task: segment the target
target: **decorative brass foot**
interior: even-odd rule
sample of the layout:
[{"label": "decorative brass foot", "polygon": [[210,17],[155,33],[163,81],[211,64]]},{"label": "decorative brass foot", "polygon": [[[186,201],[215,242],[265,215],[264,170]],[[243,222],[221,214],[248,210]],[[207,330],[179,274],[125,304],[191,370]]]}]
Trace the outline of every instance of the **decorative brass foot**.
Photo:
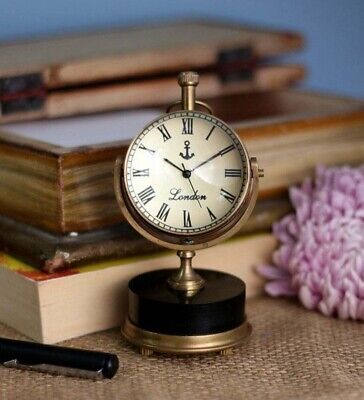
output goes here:
[{"label": "decorative brass foot", "polygon": [[144,356],[150,356],[154,353],[153,350],[150,349],[145,347],[140,347],[139,350],[141,355]]},{"label": "decorative brass foot", "polygon": [[225,348],[227,349],[220,350],[220,355],[223,355],[224,356],[232,354],[233,350],[231,346],[230,348]]}]

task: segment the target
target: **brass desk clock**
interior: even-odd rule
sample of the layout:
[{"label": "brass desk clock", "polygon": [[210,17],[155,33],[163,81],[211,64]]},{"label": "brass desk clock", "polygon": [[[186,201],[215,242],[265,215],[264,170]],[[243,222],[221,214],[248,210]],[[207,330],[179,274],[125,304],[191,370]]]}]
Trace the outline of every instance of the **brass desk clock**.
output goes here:
[{"label": "brass desk clock", "polygon": [[[165,269],[145,273],[135,277],[129,283],[129,312],[121,331],[125,338],[140,348],[142,354],[150,354],[154,351],[179,354],[219,351],[225,353],[249,335],[251,328],[245,317],[245,283],[238,278],[228,274],[211,270],[192,270],[192,259],[197,249],[206,248],[224,240],[238,231],[251,212],[255,204],[258,190],[258,179],[262,174],[255,158],[249,158],[246,148],[235,132],[222,121],[215,117],[207,104],[195,100],[195,91],[199,78],[196,72],[182,72],[177,79],[182,91],[182,99],[168,108],[167,113],[152,121],[132,142],[125,157],[117,159],[115,170],[115,191],[120,208],[128,221],[137,231],[148,239],[162,246],[176,250],[180,260],[180,268],[176,271]],[[203,112],[195,110],[196,106],[207,111]],[[224,259],[215,261],[224,264]],[[179,111],[169,112],[178,107]]]}]

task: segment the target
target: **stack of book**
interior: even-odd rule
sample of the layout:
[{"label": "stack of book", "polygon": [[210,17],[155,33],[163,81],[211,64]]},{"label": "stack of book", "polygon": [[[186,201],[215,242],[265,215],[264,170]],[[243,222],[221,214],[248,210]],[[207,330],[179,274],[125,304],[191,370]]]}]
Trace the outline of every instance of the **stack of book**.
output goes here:
[{"label": "stack of book", "polygon": [[[272,223],[291,211],[286,188],[312,174],[317,164],[357,164],[364,160],[364,107],[361,101],[292,90],[270,90],[287,84],[302,75],[302,66],[274,67],[261,61],[265,57],[298,48],[302,43],[300,36],[290,33],[267,32],[215,24],[187,23],[179,25],[120,32],[50,41],[60,51],[51,53],[52,63],[41,61],[39,51],[50,46],[49,42],[37,42],[32,66],[25,71],[14,68],[18,75],[6,76],[11,66],[0,65],[0,99],[3,111],[0,129],[0,247],[0,320],[38,341],[50,343],[119,325],[123,317],[127,282],[132,276],[151,269],[176,267],[178,260],[175,255],[149,242],[134,231],[125,221],[117,205],[113,188],[113,168],[116,156],[125,153],[129,142],[149,121],[165,111],[159,104],[178,98],[173,71],[188,67],[198,69],[202,76],[203,93],[217,116],[232,125],[265,171],[255,211],[240,233],[225,243],[198,252],[194,265],[200,268],[222,269],[246,280],[248,297],[260,293],[263,283],[254,272],[255,265],[268,261],[276,243],[270,232]],[[202,39],[191,51],[191,60],[180,59],[175,51],[188,45],[189,37],[176,35],[177,29]],[[109,46],[92,59],[91,43],[104,43],[108,38]],[[0,50],[0,55],[16,51],[24,51],[24,45],[11,45]],[[151,89],[164,93],[163,99],[137,95]],[[74,53],[77,46],[85,59],[75,61]],[[141,44],[153,47],[153,53],[139,51]],[[217,66],[212,66],[212,51],[219,53]],[[117,41],[120,37],[130,39],[130,47]],[[148,74],[140,60],[149,60]],[[110,111],[126,106],[138,109]],[[216,75],[224,73],[217,84]],[[79,43],[89,43],[83,50]],[[203,49],[204,59],[196,49]],[[14,57],[13,62],[17,63],[21,57]],[[158,53],[163,60],[155,59]]]}]

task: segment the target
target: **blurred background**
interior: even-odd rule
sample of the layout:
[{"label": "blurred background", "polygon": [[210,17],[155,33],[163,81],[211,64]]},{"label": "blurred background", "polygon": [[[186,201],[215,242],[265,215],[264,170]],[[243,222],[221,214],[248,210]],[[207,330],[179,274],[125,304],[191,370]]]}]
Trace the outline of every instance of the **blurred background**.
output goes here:
[{"label": "blurred background", "polygon": [[0,15],[0,40],[4,41],[59,34],[77,31],[85,31],[108,27],[123,26],[169,20],[174,18],[195,17],[217,17],[239,22],[268,27],[286,28],[300,31],[305,37],[307,42],[305,51],[287,57],[288,62],[290,59],[303,62],[310,71],[303,87],[318,89],[322,91],[364,97],[364,32],[363,28],[364,18],[364,0],[215,0],[211,1],[201,0],[168,1],[134,0],[65,0],[61,1],[39,0],[3,0]]}]

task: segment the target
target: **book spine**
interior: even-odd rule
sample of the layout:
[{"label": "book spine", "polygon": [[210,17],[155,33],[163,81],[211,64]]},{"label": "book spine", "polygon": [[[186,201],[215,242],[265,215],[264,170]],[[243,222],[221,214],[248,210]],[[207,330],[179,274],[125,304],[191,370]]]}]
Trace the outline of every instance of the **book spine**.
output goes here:
[{"label": "book spine", "polygon": [[[125,222],[107,229],[84,233],[58,236],[30,226],[25,224],[19,223],[8,218],[0,216],[0,249],[17,257],[27,263],[48,273],[52,273],[69,268],[108,259],[117,259],[156,252],[162,249],[138,234]],[[237,235],[249,234],[257,232],[270,230],[273,223],[292,210],[287,198],[283,198],[268,201],[258,202],[255,210],[247,222]]]},{"label": "book spine", "polygon": [[9,76],[0,78],[0,116],[3,117],[14,114],[41,110],[43,108],[46,94],[45,86],[43,81],[43,77],[41,73],[29,73],[21,75]]}]

